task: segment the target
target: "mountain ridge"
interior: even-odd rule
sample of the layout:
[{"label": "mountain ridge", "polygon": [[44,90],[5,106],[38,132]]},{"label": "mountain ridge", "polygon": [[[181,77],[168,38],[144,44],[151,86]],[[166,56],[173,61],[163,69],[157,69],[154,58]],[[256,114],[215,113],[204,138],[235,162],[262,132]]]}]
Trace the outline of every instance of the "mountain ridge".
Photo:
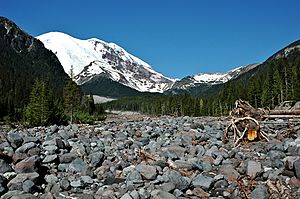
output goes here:
[{"label": "mountain ridge", "polygon": [[[127,86],[140,92],[165,93],[170,93],[175,90],[181,89],[185,89],[199,86],[200,84],[211,85],[224,83],[237,76],[235,72],[247,67],[245,66],[239,67],[223,73],[202,73],[185,77],[180,80],[167,77],[157,72],[147,63],[133,55],[128,53],[125,49],[112,42],[106,42],[97,38],[93,38],[82,40],[61,32],[49,32],[36,37],[41,40],[47,48],[55,53],[63,65],[66,72],[68,73],[73,65],[73,68],[76,82],[83,87],[85,92],[96,92],[90,86],[82,86],[86,83],[92,80],[95,82],[100,82],[94,79],[101,76],[101,82],[104,81],[103,76],[125,86]],[[98,89],[99,92],[92,94],[98,94],[100,93],[108,95],[110,94]],[[123,93],[123,90],[118,91]],[[120,88],[123,86],[117,86]]]},{"label": "mountain ridge", "polygon": [[55,88],[54,93],[58,98],[62,95],[64,85],[68,77],[56,56],[49,50],[45,48],[42,42],[25,32],[9,19],[0,16],[0,97],[0,118],[9,114],[13,115],[19,115],[23,107],[28,101],[30,91],[33,84],[36,79],[42,79],[48,82],[51,88]]}]

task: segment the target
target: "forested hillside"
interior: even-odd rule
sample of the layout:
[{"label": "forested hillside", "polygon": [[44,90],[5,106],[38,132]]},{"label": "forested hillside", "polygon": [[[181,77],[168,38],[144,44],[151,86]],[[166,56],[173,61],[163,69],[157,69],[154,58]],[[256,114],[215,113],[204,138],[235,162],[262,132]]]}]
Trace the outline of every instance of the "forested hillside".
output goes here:
[{"label": "forested hillside", "polygon": [[53,95],[57,98],[62,97],[63,89],[65,82],[69,78],[55,55],[51,51],[47,50],[41,42],[23,31],[15,24],[11,21],[3,17],[0,17],[0,119],[6,116],[13,117],[17,119],[20,118],[24,107],[28,102],[32,86],[36,79],[41,79],[49,83],[50,87],[53,88]]},{"label": "forested hillside", "polygon": [[[145,97],[125,98],[107,103],[105,108],[112,109],[139,111],[145,113],[159,115],[169,114],[174,115],[188,115],[192,116],[211,115],[218,115],[227,114],[231,110],[235,100],[240,99],[246,100],[256,107],[267,107],[272,109],[281,102],[288,100],[295,101],[300,100],[300,52],[298,46],[300,42],[298,41],[281,50],[272,56],[262,64],[237,78],[238,79],[231,80],[224,84],[215,85],[207,89],[206,93],[202,93],[197,97],[193,97],[186,95],[171,96]],[[210,93],[216,93],[209,97],[207,97]]]}]

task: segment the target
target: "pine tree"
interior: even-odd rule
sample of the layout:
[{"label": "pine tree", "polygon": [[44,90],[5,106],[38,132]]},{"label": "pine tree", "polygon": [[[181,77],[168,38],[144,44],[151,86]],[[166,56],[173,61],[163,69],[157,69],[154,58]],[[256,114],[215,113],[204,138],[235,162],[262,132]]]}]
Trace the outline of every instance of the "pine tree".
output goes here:
[{"label": "pine tree", "polygon": [[81,93],[79,88],[76,83],[69,79],[64,89],[64,101],[65,113],[70,116],[70,121],[72,124],[73,120],[73,117],[75,112],[79,109],[81,100]]},{"label": "pine tree", "polygon": [[271,89],[271,84],[269,72],[266,77],[266,79],[262,87],[261,102],[264,107],[270,106],[271,104],[272,95],[271,92],[272,92]]},{"label": "pine tree", "polygon": [[93,95],[90,95],[89,98],[89,110],[88,111],[90,115],[94,114],[94,113],[96,109],[94,100]]},{"label": "pine tree", "polygon": [[42,81],[38,80],[36,80],[32,88],[32,90],[30,96],[30,101],[25,110],[25,120],[30,126],[47,125],[49,122],[51,118],[50,99],[50,94],[51,92],[49,91],[48,84]]},{"label": "pine tree", "polygon": [[282,102],[283,100],[283,82],[280,75],[279,71],[277,69],[274,71],[273,78],[273,88],[275,100],[277,103],[278,104]]}]

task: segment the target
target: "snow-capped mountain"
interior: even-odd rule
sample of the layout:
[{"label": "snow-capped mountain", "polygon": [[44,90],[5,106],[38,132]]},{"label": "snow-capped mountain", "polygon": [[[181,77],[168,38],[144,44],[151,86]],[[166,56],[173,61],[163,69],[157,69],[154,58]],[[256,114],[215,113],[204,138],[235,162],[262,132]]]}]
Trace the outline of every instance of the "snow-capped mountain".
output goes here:
[{"label": "snow-capped mountain", "polygon": [[210,85],[221,84],[226,82],[232,79],[236,78],[240,75],[254,68],[260,64],[250,64],[248,65],[239,67],[224,73],[202,73],[191,76],[188,76],[174,83],[171,89],[188,89],[188,88],[197,86],[201,84],[206,84]]},{"label": "snow-capped mountain", "polygon": [[164,76],[152,69],[151,66],[138,58],[130,54],[125,50],[116,44],[106,42],[96,38],[93,38],[85,40],[78,39],[64,33],[58,32],[50,32],[36,37],[43,42],[46,47],[55,53],[63,66],[66,72],[69,73],[73,65],[73,72],[76,82],[81,85],[100,75],[110,78],[112,80],[142,92],[163,92],[171,86],[175,80]]},{"label": "snow-capped mountain", "polygon": [[[117,83],[112,85],[119,88],[118,84],[128,87],[141,92],[156,92],[161,93],[165,92],[169,93],[175,90],[183,90],[202,85],[211,85],[224,83],[231,79],[235,78],[244,73],[257,66],[257,64],[253,64],[237,68],[225,73],[202,73],[186,77],[180,80],[169,78],[155,71],[150,65],[138,58],[130,54],[125,50],[116,44],[106,42],[96,38],[84,40],[78,39],[64,33],[58,32],[50,32],[36,37],[43,42],[46,48],[55,53],[63,66],[66,73],[70,73],[71,65],[73,69],[73,74],[76,82],[89,92],[95,92],[92,94],[101,94],[109,96],[112,93],[102,92],[104,88],[106,91],[111,84],[105,80],[111,80]],[[122,87],[113,91],[116,93],[126,90],[124,96],[128,92],[132,92]],[[93,87],[99,87],[97,91]]]}]

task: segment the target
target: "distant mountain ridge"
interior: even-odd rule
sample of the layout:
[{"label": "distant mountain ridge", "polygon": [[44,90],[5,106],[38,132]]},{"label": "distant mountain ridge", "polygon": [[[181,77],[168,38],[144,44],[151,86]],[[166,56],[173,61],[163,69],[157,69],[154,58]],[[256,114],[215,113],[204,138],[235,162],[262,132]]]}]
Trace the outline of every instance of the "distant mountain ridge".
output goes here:
[{"label": "distant mountain ridge", "polygon": [[260,64],[250,64],[248,65],[239,67],[224,73],[202,73],[191,76],[188,76],[182,79],[177,81],[173,84],[172,88],[167,91],[169,92],[173,92],[173,94],[177,94],[175,90],[186,90],[189,88],[206,85],[211,86],[211,85],[222,84],[232,79],[236,78],[240,75],[247,72],[252,69],[259,65]]}]

